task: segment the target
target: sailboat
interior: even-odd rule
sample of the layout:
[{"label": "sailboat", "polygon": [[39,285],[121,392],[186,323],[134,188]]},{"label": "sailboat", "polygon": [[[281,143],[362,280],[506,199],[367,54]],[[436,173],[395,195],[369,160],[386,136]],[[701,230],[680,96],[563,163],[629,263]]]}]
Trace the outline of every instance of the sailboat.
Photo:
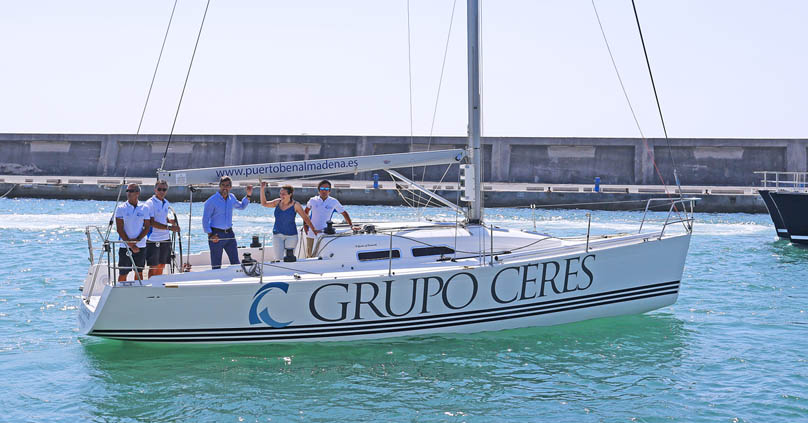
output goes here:
[{"label": "sailboat", "polygon": [[[208,251],[187,256],[192,270],[123,283],[115,282],[114,248],[109,248],[92,263],[84,282],[78,319],[81,334],[130,341],[182,343],[215,343],[345,341],[431,334],[468,333],[561,324],[597,318],[642,313],[673,304],[677,299],[693,227],[694,198],[650,199],[645,212],[655,200],[670,205],[665,223],[650,229],[643,214],[636,232],[594,236],[556,237],[534,231],[499,227],[485,223],[482,199],[480,133],[479,23],[478,0],[467,0],[469,133],[467,149],[460,149],[201,169],[159,170],[158,177],[174,185],[215,184],[223,174],[237,180],[313,177],[379,170],[464,216],[457,222],[366,223],[360,228],[341,227],[317,237],[312,258],[298,256],[296,262],[283,262],[264,246],[239,247],[239,254],[249,258],[240,264],[212,270]],[[462,206],[456,205],[395,171],[399,168],[439,164],[458,165],[462,176]]]}]

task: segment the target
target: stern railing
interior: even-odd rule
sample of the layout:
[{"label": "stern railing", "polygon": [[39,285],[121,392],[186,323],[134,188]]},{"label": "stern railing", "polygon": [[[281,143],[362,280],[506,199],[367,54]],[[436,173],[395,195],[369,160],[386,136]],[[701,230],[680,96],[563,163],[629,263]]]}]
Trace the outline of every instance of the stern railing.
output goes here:
[{"label": "stern railing", "polygon": [[684,230],[688,233],[692,233],[693,227],[695,202],[701,199],[696,197],[684,197],[682,198],[651,198],[647,200],[642,219],[637,233],[641,233],[647,219],[647,214],[653,203],[670,203],[668,211],[658,237],[661,239],[667,227],[679,223],[683,225]]}]

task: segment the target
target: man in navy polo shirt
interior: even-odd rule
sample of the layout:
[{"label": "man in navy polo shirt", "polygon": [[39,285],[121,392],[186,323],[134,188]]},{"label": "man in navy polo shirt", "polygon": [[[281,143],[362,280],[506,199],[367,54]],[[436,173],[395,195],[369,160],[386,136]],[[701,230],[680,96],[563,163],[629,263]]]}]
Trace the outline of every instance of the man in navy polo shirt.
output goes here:
[{"label": "man in navy polo shirt", "polygon": [[170,262],[171,251],[170,232],[179,232],[179,227],[175,221],[168,219],[170,204],[165,198],[168,190],[168,183],[164,180],[158,180],[155,184],[155,194],[143,204],[147,208],[151,228],[147,236],[146,253],[146,259],[149,266],[149,278],[162,274],[166,264]]},{"label": "man in navy polo shirt", "polygon": [[212,269],[217,269],[221,268],[222,250],[226,252],[231,264],[240,264],[235,236],[232,227],[232,219],[233,209],[245,209],[249,203],[249,198],[252,193],[252,185],[246,186],[246,196],[240,201],[236,199],[235,195],[231,194],[232,182],[231,178],[227,176],[222,176],[219,183],[219,192],[213,195],[205,202],[202,220],[203,228],[208,235]]},{"label": "man in navy polo shirt", "polygon": [[137,281],[143,279],[142,271],[145,266],[145,258],[146,236],[150,228],[150,224],[147,210],[138,200],[140,189],[138,184],[131,183],[126,187],[127,201],[120,205],[116,210],[115,216],[117,233],[125,244],[119,248],[119,274],[118,281],[122,282],[126,281],[128,273],[134,269]]}]

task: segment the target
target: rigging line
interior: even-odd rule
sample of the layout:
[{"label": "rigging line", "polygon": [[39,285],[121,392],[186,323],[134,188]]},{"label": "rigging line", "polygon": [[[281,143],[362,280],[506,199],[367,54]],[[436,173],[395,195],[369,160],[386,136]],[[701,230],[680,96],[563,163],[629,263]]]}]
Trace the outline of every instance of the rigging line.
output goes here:
[{"label": "rigging line", "polygon": [[[609,204],[632,203],[647,202],[647,199],[641,199],[637,200],[627,200],[609,201],[589,202],[577,203],[555,204],[544,204],[546,205],[536,204],[534,208],[543,208],[564,207],[568,206],[589,205],[604,205]],[[526,209],[531,207],[529,206],[518,206],[512,208],[521,208]]]},{"label": "rigging line", "polygon": [[[618,79],[621,88],[634,121],[644,145],[646,151],[663,186],[667,187],[666,181],[661,173],[650,148],[646,137],[643,132],[635,111],[631,102],[619,70],[615,60],[598,12],[596,7],[595,0],[591,0],[594,12],[608,53],[614,70]],[[669,199],[671,194],[667,193]]]},{"label": "rigging line", "polygon": [[667,140],[668,135],[657,92],[647,51],[642,32],[641,27],[636,8],[635,2],[636,1],[632,0],[632,5],[643,50],[645,59],[649,73],[649,75],[657,106],[664,134]]},{"label": "rigging line", "polygon": [[681,196],[681,189],[678,178],[676,162],[673,156],[669,138],[660,103],[658,93],[656,88],[651,66],[644,39],[635,3],[635,0],[631,0],[637,26],[650,79],[651,82],[660,119],[667,144],[671,161],[673,166],[675,182],[680,188],[680,198]]},{"label": "rigging line", "polygon": [[0,195],[0,199],[6,198],[13,190],[17,185],[18,184],[14,184],[6,193],[1,196]]},{"label": "rigging line", "polygon": [[[426,150],[429,151],[433,137],[439,101],[445,69],[446,61],[448,54],[449,46],[457,0],[454,0],[450,18],[449,26],[446,40],[438,85],[436,95],[429,135],[428,142]],[[426,166],[424,166],[421,183],[425,181]]]},{"label": "rigging line", "polygon": [[[144,104],[136,132],[136,135],[139,135],[141,130],[150,97],[159,67],[166,42],[173,20],[178,0],[175,0],[166,29],[158,56],[153,74]],[[127,160],[123,177],[123,182],[120,187],[116,199],[116,203],[109,221],[105,238],[105,242],[109,238],[114,220],[114,216],[120,201],[123,188],[126,184],[126,179],[128,175],[128,171],[129,167],[132,163]],[[130,145],[129,157],[131,157],[134,150],[135,140],[133,140]]]},{"label": "rigging line", "polygon": [[640,134],[641,138],[645,139],[645,136],[642,130],[635,111],[630,100],[626,89],[618,68],[608,41],[598,12],[595,4],[595,0],[591,0],[592,5],[602,36],[610,58],[621,88],[637,128]]},{"label": "rigging line", "polygon": [[[410,0],[406,0],[407,30],[408,60],[408,85],[409,115],[410,143],[410,151],[414,152],[414,140],[413,117],[412,72],[412,54],[411,31]],[[411,166],[411,177],[414,176],[414,166]],[[418,204],[420,204],[420,195],[418,199]]]},{"label": "rigging line", "polygon": [[[452,165],[453,164],[448,164],[445,171],[439,181],[438,184],[442,184]],[[426,202],[424,206],[424,208],[429,206],[430,202],[432,201],[432,197],[428,197]],[[459,185],[458,188],[459,190]]]},{"label": "rigging line", "polygon": [[206,6],[199,29],[198,33],[188,68],[178,104],[175,114],[164,154],[161,161],[160,170],[164,169],[164,167],[167,155],[180,110],[186,89],[190,74],[197,50],[206,18],[210,3],[210,0],[207,0]]},{"label": "rigging line", "polygon": [[403,194],[402,190],[399,186],[396,179],[391,175],[393,174],[388,174],[391,178],[394,188],[393,188],[395,191],[401,198],[407,206],[408,207],[413,207],[413,206],[407,199]]},{"label": "rigging line", "polygon": [[175,0],[167,26],[162,43],[155,68],[153,74],[144,105],[136,133],[136,135],[139,135],[141,130],[142,125],[150,98],[161,60],[164,50],[171,25],[172,24],[178,0]]},{"label": "rigging line", "polygon": [[[641,28],[637,10],[636,9],[635,0],[632,0],[632,5],[638,30],[651,83],[655,98],[656,103],[669,153],[669,155],[673,169],[674,181],[678,187],[680,199],[683,198],[683,194],[678,176],[677,166],[673,155],[669,137],[667,131],[654,79],[650,62]],[[678,207],[674,203],[673,208],[678,215],[679,213]]]}]

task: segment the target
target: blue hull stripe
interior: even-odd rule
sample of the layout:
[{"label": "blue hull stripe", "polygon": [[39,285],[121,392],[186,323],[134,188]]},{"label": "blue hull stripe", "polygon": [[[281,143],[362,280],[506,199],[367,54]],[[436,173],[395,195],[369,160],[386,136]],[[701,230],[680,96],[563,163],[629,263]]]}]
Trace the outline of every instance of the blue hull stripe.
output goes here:
[{"label": "blue hull stripe", "polygon": [[160,342],[231,342],[287,340],[368,335],[383,333],[421,330],[492,322],[568,311],[669,295],[677,295],[680,281],[668,282],[565,299],[513,306],[446,314],[381,320],[370,322],[359,321],[342,323],[290,326],[282,328],[262,327],[186,329],[134,330],[127,329],[91,331],[90,335],[115,339]]}]

